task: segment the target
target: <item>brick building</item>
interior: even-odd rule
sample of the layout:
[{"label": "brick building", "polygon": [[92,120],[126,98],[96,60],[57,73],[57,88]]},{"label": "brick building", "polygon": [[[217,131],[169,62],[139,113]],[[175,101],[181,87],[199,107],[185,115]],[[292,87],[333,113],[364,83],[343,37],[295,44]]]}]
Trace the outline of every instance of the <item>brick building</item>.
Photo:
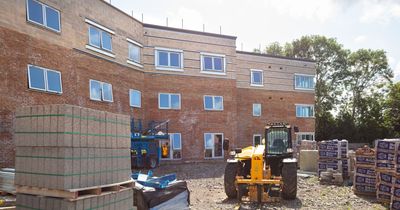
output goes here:
[{"label": "brick building", "polygon": [[16,107],[23,105],[66,103],[107,111],[126,114],[145,121],[170,119],[170,155],[166,159],[174,161],[207,160],[221,159],[224,155],[221,144],[222,138],[229,138],[232,146],[239,147],[258,143],[262,137],[264,125],[268,122],[286,122],[299,127],[300,132],[292,135],[294,139],[301,138],[313,139],[315,126],[314,111],[314,85],[315,65],[313,61],[237,51],[236,46],[236,37],[225,35],[194,31],[142,23],[102,0],[77,1],[37,0],[0,1],[0,167],[14,166],[14,152],[13,133]]}]

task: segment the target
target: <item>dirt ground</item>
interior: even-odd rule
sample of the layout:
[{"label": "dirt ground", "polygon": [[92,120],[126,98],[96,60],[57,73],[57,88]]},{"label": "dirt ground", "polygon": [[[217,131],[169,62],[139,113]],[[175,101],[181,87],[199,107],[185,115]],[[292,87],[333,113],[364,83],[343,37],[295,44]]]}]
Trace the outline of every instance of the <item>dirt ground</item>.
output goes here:
[{"label": "dirt ground", "polygon": [[385,207],[376,202],[375,198],[356,196],[352,191],[350,186],[338,186],[320,185],[317,176],[311,176],[307,178],[303,177],[298,177],[298,186],[297,199],[289,201],[285,200],[281,203],[260,205],[253,203],[247,203],[239,205],[235,199],[228,199],[224,193],[223,178],[225,164],[223,161],[214,163],[195,163],[175,165],[165,165],[160,167],[153,171],[155,176],[170,173],[176,173],[179,179],[187,181],[190,192],[191,209],[281,209],[360,209],[364,210],[371,209],[386,209]]}]

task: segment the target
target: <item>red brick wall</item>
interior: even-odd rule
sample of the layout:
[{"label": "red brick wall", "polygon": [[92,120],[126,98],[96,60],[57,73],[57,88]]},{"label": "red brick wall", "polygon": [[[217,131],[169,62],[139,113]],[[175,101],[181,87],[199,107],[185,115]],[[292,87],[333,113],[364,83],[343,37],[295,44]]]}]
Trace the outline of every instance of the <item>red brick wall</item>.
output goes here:
[{"label": "red brick wall", "polygon": [[[236,93],[235,80],[197,77],[191,76],[184,76],[157,74],[145,74],[145,90],[143,94],[145,99],[146,115],[146,119],[157,120],[170,120],[170,127],[169,131],[172,133],[181,133],[182,137],[182,160],[200,160],[204,159],[204,133],[208,132],[213,133],[224,133],[224,138],[229,138],[232,143],[236,140]],[[158,92],[171,93],[181,93],[181,110],[162,110],[158,109]],[[223,96],[223,101],[224,111],[204,111],[203,95],[214,95]]]},{"label": "red brick wall", "polygon": [[[261,134],[264,139],[264,128],[267,123],[278,122],[282,122],[289,123],[290,125],[299,127],[300,132],[315,132],[315,118],[296,118],[295,108],[295,104],[314,104],[314,93],[298,92],[272,91],[243,88],[237,88],[237,95],[238,118],[237,122],[238,126],[237,141],[237,146],[242,147],[248,146],[253,144],[253,134]],[[253,103],[261,103],[262,113],[260,117],[256,117],[252,115],[252,107]],[[293,131],[292,139],[294,140],[295,136]]]},{"label": "red brick wall", "polygon": [[[130,88],[135,89],[143,89],[144,73],[94,57],[76,50],[63,48],[46,42],[42,40],[38,40],[23,34],[0,27],[0,115],[0,167],[14,166],[14,144],[12,140],[13,130],[13,121],[16,107],[23,105],[50,104],[64,103],[71,104],[119,113],[130,114],[142,117],[144,112],[145,108],[137,109],[132,110],[129,105],[129,97],[128,92]],[[28,89],[27,70],[27,64],[31,64],[47,68],[56,70],[61,72],[63,93],[59,95],[36,91]],[[113,86],[113,92],[114,102],[112,103],[91,101],[89,98],[89,78],[111,83]]]}]

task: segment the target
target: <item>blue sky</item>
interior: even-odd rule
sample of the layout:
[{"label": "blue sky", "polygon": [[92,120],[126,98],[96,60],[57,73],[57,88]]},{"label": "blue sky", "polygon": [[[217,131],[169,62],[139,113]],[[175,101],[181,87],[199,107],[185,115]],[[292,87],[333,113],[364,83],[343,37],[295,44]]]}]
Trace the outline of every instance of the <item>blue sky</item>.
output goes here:
[{"label": "blue sky", "polygon": [[143,18],[144,22],[159,25],[166,25],[166,20],[168,16],[168,26],[181,28],[183,18],[183,28],[202,31],[204,23],[206,32],[219,33],[221,25],[223,34],[233,35],[237,36],[237,49],[242,50],[251,51],[261,45],[262,49],[269,43],[276,41],[282,43],[287,42],[305,35],[317,34],[335,38],[347,48],[354,51],[361,48],[382,49],[386,51],[389,59],[389,63],[395,74],[395,80],[400,82],[400,0],[303,0],[299,1],[293,0],[254,0],[250,1],[236,0],[143,0],[111,0],[112,4],[129,14],[140,20]]}]

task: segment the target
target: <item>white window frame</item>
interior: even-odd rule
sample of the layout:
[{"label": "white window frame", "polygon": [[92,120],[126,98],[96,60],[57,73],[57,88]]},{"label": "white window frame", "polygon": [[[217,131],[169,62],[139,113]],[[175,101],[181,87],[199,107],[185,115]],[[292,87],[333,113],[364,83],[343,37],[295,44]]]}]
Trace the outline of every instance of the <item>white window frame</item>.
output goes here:
[{"label": "white window frame", "polygon": [[[203,137],[204,139],[203,144],[204,142],[204,153],[206,149],[212,149],[212,157],[205,157],[205,152],[204,155],[204,159],[223,159],[225,154],[224,153],[223,145],[224,139],[224,133],[204,133]],[[214,155],[215,151],[215,142],[213,142],[213,147],[211,148],[206,147],[206,136],[207,134],[211,134],[213,136],[213,140],[215,140],[215,135],[221,135],[222,137],[222,156],[217,156],[217,157]]]},{"label": "white window frame", "polygon": [[[164,109],[179,110],[181,109],[181,94],[179,93],[159,93],[158,96],[158,105],[159,109]],[[160,98],[161,94],[165,94],[168,95],[169,105],[168,107],[162,107],[160,106],[161,104]],[[174,95],[178,95],[179,97],[179,108],[172,108],[171,103],[171,96]]]},{"label": "white window frame", "polygon": [[[133,89],[130,89],[129,92],[129,102],[131,107],[141,108],[141,101],[142,103],[141,95],[141,91]],[[132,104],[131,102],[132,92],[136,92],[139,93],[139,98],[140,102],[139,100],[139,105]]]},{"label": "white window frame", "polygon": [[303,139],[299,139],[299,136],[302,135],[312,135],[313,136],[313,140],[311,141],[315,141],[315,132],[299,132],[295,133],[296,135],[296,140],[299,141]]},{"label": "white window frame", "polygon": [[[314,91],[315,89],[316,82],[315,81],[315,75],[305,74],[295,73],[294,76],[294,86],[295,90],[301,90],[310,91]],[[296,76],[312,77],[313,78],[314,88],[309,88],[297,87],[296,82]]]},{"label": "white window frame", "polygon": [[[36,0],[33,0],[42,6],[43,18],[43,24],[36,22],[35,21],[30,19],[29,16],[29,5],[28,0],[26,0],[26,7],[27,21],[34,24],[41,26],[53,31],[60,33],[61,31],[61,12],[57,9],[48,5],[43,3]],[[47,26],[47,24],[46,7],[50,8],[56,11],[58,14],[59,30],[57,30]]]},{"label": "white window frame", "polygon": [[[223,96],[209,95],[204,95],[203,98],[204,110],[211,111],[223,111],[224,109],[224,98]],[[215,98],[217,97],[221,97],[222,105],[221,109],[216,109],[215,106]],[[212,100],[213,108],[209,109],[211,108],[206,108],[206,102],[205,98],[208,97],[212,97]]]},{"label": "white window frame", "polygon": [[262,143],[262,135],[260,134],[253,134],[253,146],[257,146],[255,144],[255,137],[258,137],[256,136],[260,137],[260,146]]},{"label": "white window frame", "polygon": [[[89,24],[88,31],[88,43],[85,47],[90,50],[96,52],[110,57],[115,58],[115,54],[113,54],[113,37],[111,36],[115,35],[115,32],[112,30],[108,28],[89,19],[85,19],[85,22]],[[100,31],[100,47],[95,46],[90,44],[90,27],[93,27]],[[102,47],[102,31],[109,33],[111,37],[111,51]]]},{"label": "white window frame", "polygon": [[[264,79],[263,73],[264,71],[263,70],[255,69],[251,69],[250,71],[250,75],[251,79],[250,77],[251,82],[251,86],[262,87],[264,86],[264,81],[263,77]],[[253,73],[255,72],[261,72],[261,84],[258,84],[254,83]]]},{"label": "white window frame", "polygon": [[[90,79],[89,82],[89,95],[91,100],[98,101],[113,102],[113,91],[112,84],[105,82],[100,81],[92,79]],[[101,98],[100,100],[95,98],[92,98],[91,89],[92,81],[99,82],[101,86]],[[104,82],[105,84],[109,84],[111,87],[111,100],[105,100],[104,97],[104,93],[103,86]]]},{"label": "white window frame", "polygon": [[[208,74],[221,75],[226,75],[226,56],[221,54],[208,53],[204,52],[200,52],[201,69],[200,73]],[[223,67],[222,71],[213,69],[211,70],[206,70],[205,68],[204,61],[204,57],[210,57],[212,58],[217,57],[221,57],[222,59],[222,67]],[[212,66],[214,66],[214,59],[212,59]]]},{"label": "white window frame", "polygon": [[[183,50],[177,49],[163,48],[159,47],[155,47],[155,52],[154,50],[155,55],[155,59],[154,61],[155,67],[157,70],[176,71],[182,72],[184,68],[184,61]],[[166,66],[162,65],[159,65],[158,54],[159,51],[167,52],[168,54],[168,62],[170,65],[170,53],[178,53],[179,55],[180,62],[180,66],[181,67],[177,68],[174,66],[169,66],[171,65]]]},{"label": "white window frame", "polygon": [[[143,68],[143,65],[141,63],[142,57],[141,59],[141,54],[143,47],[143,45],[129,38],[126,38],[126,39],[128,43],[128,56],[127,63],[138,67]],[[139,60],[138,62],[131,59],[130,60],[129,53],[130,53],[129,50],[129,45],[133,45],[138,47],[139,49]]]},{"label": "white window frame", "polygon": [[[253,108],[252,113],[253,111],[252,115],[255,117],[260,117],[262,114],[262,104],[260,103],[253,103]],[[255,112],[255,107],[256,105],[260,105],[260,115],[256,115]]]},{"label": "white window frame", "polygon": [[[295,104],[295,114],[297,118],[314,118],[315,116],[315,108],[313,104]],[[305,107],[312,107],[313,113],[313,115],[311,116],[298,116],[297,109],[298,106]]]},{"label": "white window frame", "polygon": [[[162,158],[161,156],[161,160],[181,160],[182,158],[182,137],[181,133],[169,133],[169,140],[168,138],[169,145],[169,149],[170,153],[168,158]],[[181,157],[179,158],[174,158],[173,155],[174,148],[173,147],[173,139],[171,137],[176,134],[178,134],[180,137],[180,148],[175,150],[180,150],[181,154]],[[161,144],[160,147],[162,146]]]},{"label": "white window frame", "polygon": [[[29,89],[37,90],[51,93],[62,94],[62,77],[61,72],[55,70],[49,69],[42,67],[29,64],[28,65],[28,85]],[[43,70],[44,74],[44,77],[45,89],[38,88],[34,87],[32,87],[31,82],[30,71],[30,67],[34,67]],[[54,72],[59,74],[60,78],[59,83],[60,81],[60,92],[51,90],[49,90],[48,85],[48,79],[47,72],[49,71]]]}]

